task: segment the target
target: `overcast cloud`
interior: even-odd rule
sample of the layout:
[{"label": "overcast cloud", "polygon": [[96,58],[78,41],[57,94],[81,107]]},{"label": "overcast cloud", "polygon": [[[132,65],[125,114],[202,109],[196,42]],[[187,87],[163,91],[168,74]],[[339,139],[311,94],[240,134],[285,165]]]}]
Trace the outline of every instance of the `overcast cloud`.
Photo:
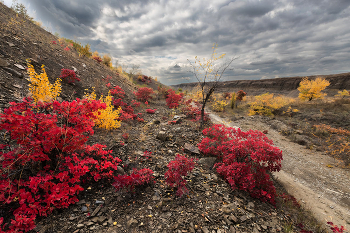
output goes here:
[{"label": "overcast cloud", "polygon": [[[97,50],[101,53],[108,53],[121,64],[139,64],[144,74],[157,77],[164,84],[173,84],[194,81],[187,59],[193,61],[195,56],[209,58],[213,42],[218,43],[218,54],[225,53],[227,58],[238,57],[232,64],[232,69],[227,72],[223,80],[254,79],[350,72],[350,0],[239,0],[235,1],[221,0],[148,0],[120,0],[116,1],[106,0],[19,0],[28,8],[29,12],[36,20],[40,21],[53,32],[57,32],[62,36],[91,44],[92,51]],[[11,5],[11,0],[5,0],[6,5]]]}]

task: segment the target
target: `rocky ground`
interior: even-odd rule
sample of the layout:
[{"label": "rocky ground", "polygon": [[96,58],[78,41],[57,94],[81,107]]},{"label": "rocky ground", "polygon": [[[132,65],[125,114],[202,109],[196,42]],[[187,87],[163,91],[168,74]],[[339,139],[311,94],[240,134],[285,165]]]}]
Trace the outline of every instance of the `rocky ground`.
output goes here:
[{"label": "rocky ground", "polygon": [[[164,100],[149,103],[159,107],[155,115],[143,115],[148,123],[124,124],[116,134],[99,131],[91,141],[102,139],[99,143],[104,143],[113,150],[115,155],[122,159],[124,172],[129,173],[134,168],[149,168],[154,171],[155,183],[133,191],[123,190],[118,192],[109,184],[98,184],[90,186],[79,196],[79,202],[65,210],[57,211],[47,218],[42,219],[38,224],[37,231],[42,232],[282,232],[293,217],[279,209],[250,197],[247,193],[232,190],[226,182],[220,178],[212,168],[217,158],[203,157],[195,146],[202,137],[197,124],[187,119],[179,112],[174,112],[160,106],[165,104]],[[192,173],[186,178],[190,192],[181,198],[176,196],[175,191],[165,184],[164,174],[167,170],[167,164],[174,159],[176,153],[184,154],[198,159],[197,164]],[[120,142],[122,132],[128,132],[130,136],[123,147]],[[143,151],[152,151],[152,157],[148,159],[143,157]],[[179,124],[169,125],[168,120],[176,119]]]}]

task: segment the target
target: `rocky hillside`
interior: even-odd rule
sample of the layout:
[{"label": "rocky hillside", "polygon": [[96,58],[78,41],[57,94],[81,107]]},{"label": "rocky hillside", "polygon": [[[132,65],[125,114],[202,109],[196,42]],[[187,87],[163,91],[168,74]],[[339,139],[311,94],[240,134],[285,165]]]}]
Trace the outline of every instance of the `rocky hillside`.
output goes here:
[{"label": "rocky hillside", "polygon": [[[243,80],[229,81],[221,82],[217,90],[220,92],[230,92],[242,90],[246,91],[250,95],[256,95],[268,92],[273,93],[279,94],[283,94],[295,96],[299,92],[296,90],[299,86],[299,84],[303,77],[288,77],[286,78],[265,79],[261,80]],[[314,79],[317,77],[321,77],[327,79],[330,83],[330,85],[325,91],[330,95],[337,93],[337,90],[350,89],[350,73],[344,73],[342,74],[326,75],[308,76],[309,79]],[[176,85],[172,86],[175,88],[189,89],[192,88],[198,84],[196,83],[185,83]]]},{"label": "rocky hillside", "polygon": [[0,3],[0,105],[0,109],[6,107],[10,101],[18,100],[28,95],[28,76],[26,70],[26,59],[30,59],[38,74],[42,65],[44,65],[51,84],[59,77],[63,68],[76,71],[77,76],[81,81],[74,84],[62,82],[62,89],[61,98],[65,100],[69,100],[83,97],[85,89],[96,88],[97,96],[106,90],[104,79],[108,76],[112,77],[110,81],[112,85],[119,85],[126,93],[126,97],[130,99],[132,94],[136,89],[135,85],[127,79],[118,77],[118,74],[102,64],[98,63],[92,59],[79,55],[72,46],[59,41],[59,39],[39,26],[30,21],[17,16],[11,9]]}]

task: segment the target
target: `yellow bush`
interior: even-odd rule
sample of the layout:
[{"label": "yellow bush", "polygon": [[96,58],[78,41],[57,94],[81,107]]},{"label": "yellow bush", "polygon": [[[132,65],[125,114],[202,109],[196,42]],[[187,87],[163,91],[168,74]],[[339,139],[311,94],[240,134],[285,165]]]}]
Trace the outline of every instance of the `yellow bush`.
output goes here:
[{"label": "yellow bush", "polygon": [[338,91],[338,94],[335,96],[339,97],[344,98],[350,95],[349,91],[348,91],[344,89],[343,91]]},{"label": "yellow bush", "polygon": [[92,53],[90,49],[90,45],[88,44],[84,45],[86,46],[84,47],[79,44],[75,44],[77,45],[75,46],[79,54],[79,56],[83,56],[90,57],[92,56]]},{"label": "yellow bush", "polygon": [[[94,114],[97,118],[95,121],[95,125],[99,127],[100,128],[107,129],[107,130],[119,128],[121,125],[120,121],[116,120],[119,118],[120,109],[119,107],[116,111],[114,108],[112,104],[112,97],[109,92],[107,96],[105,97],[101,96],[99,100],[104,103],[106,104],[106,109],[100,110],[94,113]],[[93,89],[93,93],[89,94],[85,92],[85,94],[84,98],[88,99],[89,100],[95,100],[96,96],[94,88]]]},{"label": "yellow bush", "polygon": [[190,98],[191,98],[195,101],[199,101],[197,102],[203,101],[202,91],[201,88],[200,84],[199,84],[193,88],[190,94]]},{"label": "yellow bush", "polygon": [[267,93],[257,96],[256,95],[254,99],[250,104],[249,115],[264,115],[269,116],[273,115],[273,111],[277,109],[279,109],[293,102],[293,100],[285,97],[281,96],[274,97],[274,94]]},{"label": "yellow bush", "polygon": [[107,54],[105,54],[102,58],[102,63],[108,67],[112,67],[112,58]]},{"label": "yellow bush", "polygon": [[114,110],[114,108],[112,104],[112,97],[109,92],[106,97],[103,97],[103,94],[100,98],[100,101],[106,104],[106,109],[102,110],[99,111],[95,113],[95,116],[97,116],[97,121],[96,119],[95,123],[99,128],[103,128],[108,130],[113,129],[119,128],[121,125],[120,121],[118,121],[120,111],[120,107],[116,110]]},{"label": "yellow bush", "polygon": [[326,80],[321,78],[317,78],[314,80],[308,80],[308,78],[306,77],[300,82],[298,90],[300,91],[299,96],[300,99],[303,100],[307,100],[311,101],[313,99],[323,98],[326,94],[320,92],[323,90],[328,86],[330,85],[329,81]]},{"label": "yellow bush", "polygon": [[42,67],[42,72],[41,74],[37,74],[34,69],[33,65],[31,65],[29,60],[27,60],[28,71],[27,69],[27,71],[30,77],[30,81],[29,88],[32,97],[35,103],[40,102],[50,102],[54,100],[60,95],[61,89],[61,80],[57,79],[55,83],[51,84],[48,79],[44,66],[43,64]]},{"label": "yellow bush", "polygon": [[214,103],[212,105],[213,110],[217,112],[223,112],[225,108],[228,104],[225,100],[217,100],[214,96]]}]

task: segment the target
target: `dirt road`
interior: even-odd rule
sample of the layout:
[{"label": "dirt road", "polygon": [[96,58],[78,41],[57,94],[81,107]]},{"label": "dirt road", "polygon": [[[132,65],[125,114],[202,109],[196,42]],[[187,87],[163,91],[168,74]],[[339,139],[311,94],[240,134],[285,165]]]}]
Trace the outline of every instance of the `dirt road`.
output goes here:
[{"label": "dirt road", "polygon": [[336,167],[328,167],[329,164],[334,164],[334,159],[327,156],[324,153],[313,150],[307,149],[303,146],[292,142],[275,130],[267,122],[262,122],[258,116],[245,117],[233,122],[229,122],[210,112],[210,117],[214,123],[224,124],[231,127],[239,127],[243,130],[268,130],[268,138],[273,140],[274,144],[283,151],[283,155],[282,170],[274,174],[277,179],[284,185],[288,192],[313,213],[316,218],[321,222],[333,221],[338,226],[343,225],[348,231],[350,228],[350,171]]}]

